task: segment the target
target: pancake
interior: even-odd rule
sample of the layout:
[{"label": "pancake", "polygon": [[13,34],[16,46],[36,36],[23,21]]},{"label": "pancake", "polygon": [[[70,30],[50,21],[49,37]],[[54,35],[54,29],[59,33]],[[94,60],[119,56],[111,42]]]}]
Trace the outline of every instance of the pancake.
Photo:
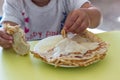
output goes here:
[{"label": "pancake", "polygon": [[105,57],[107,50],[108,43],[107,45],[107,43],[103,41],[98,37],[94,34],[86,30],[86,31],[81,34],[77,34],[71,38],[66,37],[62,37],[62,35],[58,35],[49,37],[39,41],[36,45],[34,49],[33,53],[36,58],[39,58],[45,62],[49,64],[50,64],[61,67],[72,67],[87,66],[101,60]]},{"label": "pancake", "polygon": [[12,46],[15,52],[20,55],[25,55],[29,53],[30,49],[30,45],[26,42],[25,38],[25,34],[23,30],[18,26],[20,25],[12,26],[11,26],[8,24],[3,25],[5,26],[5,29],[7,33],[13,36],[13,42]]}]

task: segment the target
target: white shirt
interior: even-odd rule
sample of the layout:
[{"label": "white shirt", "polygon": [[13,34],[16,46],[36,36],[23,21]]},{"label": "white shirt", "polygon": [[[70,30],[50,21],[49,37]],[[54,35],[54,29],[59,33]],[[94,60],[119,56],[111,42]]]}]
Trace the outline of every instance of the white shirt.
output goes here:
[{"label": "white shirt", "polygon": [[16,23],[22,26],[20,27],[25,31],[27,40],[29,40],[42,39],[46,37],[55,35],[59,34],[64,24],[66,18],[69,12],[75,9],[77,9],[81,7],[85,2],[88,2],[88,0],[51,0],[49,4],[43,7],[40,7],[36,5],[30,0],[6,0],[4,1],[3,10],[3,17],[1,21],[1,23],[5,21],[11,21]]}]

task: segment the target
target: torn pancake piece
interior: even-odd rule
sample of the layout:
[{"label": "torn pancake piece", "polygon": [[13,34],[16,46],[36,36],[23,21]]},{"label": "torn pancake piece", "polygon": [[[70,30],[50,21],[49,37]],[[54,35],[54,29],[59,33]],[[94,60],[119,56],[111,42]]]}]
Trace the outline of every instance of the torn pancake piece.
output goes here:
[{"label": "torn pancake piece", "polygon": [[20,55],[25,55],[29,53],[30,49],[30,45],[26,42],[25,38],[25,34],[23,30],[18,26],[20,25],[12,26],[8,24],[3,25],[5,26],[5,29],[7,33],[13,36],[13,42],[12,46],[15,52]]},{"label": "torn pancake piece", "polygon": [[64,67],[68,66],[66,67],[72,67],[87,66],[96,62],[103,59],[105,57],[107,50],[108,43],[107,45],[107,43],[103,41],[95,35],[92,33],[88,31],[83,32],[82,34],[78,34],[71,38],[62,38],[62,36],[60,35],[49,37],[44,39],[40,41],[39,42],[35,47],[33,52],[34,56],[41,59],[49,64],[52,64],[56,66]]},{"label": "torn pancake piece", "polygon": [[67,33],[64,28],[63,30],[62,28],[61,33],[61,34],[63,38],[67,38]]}]

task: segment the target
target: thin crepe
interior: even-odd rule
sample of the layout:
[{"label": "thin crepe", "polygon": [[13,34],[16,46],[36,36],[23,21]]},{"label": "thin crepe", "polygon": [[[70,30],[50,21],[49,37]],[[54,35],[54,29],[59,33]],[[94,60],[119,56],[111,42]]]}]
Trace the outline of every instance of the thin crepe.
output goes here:
[{"label": "thin crepe", "polygon": [[67,67],[71,66],[75,67],[82,66],[87,66],[100,60],[104,58],[106,54],[107,50],[108,43],[107,45],[107,43],[103,41],[95,35],[92,33],[88,31],[83,32],[82,34],[78,34],[74,36],[75,37],[68,39],[70,38],[62,38],[62,36],[60,35],[49,37],[42,40],[36,45],[34,50],[33,52],[34,56],[41,59],[46,62],[50,64],[52,64],[56,66],[62,66],[60,67],[69,66]]}]

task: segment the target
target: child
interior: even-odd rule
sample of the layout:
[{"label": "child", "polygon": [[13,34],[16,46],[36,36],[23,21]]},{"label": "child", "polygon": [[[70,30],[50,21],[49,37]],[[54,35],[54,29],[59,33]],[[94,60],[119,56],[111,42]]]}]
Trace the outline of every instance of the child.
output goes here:
[{"label": "child", "polygon": [[[63,28],[68,32],[77,33],[77,34],[82,32],[87,28],[94,28],[98,26],[100,22],[101,16],[101,14],[99,10],[90,3],[90,1],[86,0],[6,0],[4,1],[3,10],[3,17],[1,21],[2,24],[4,24],[8,23],[13,26],[16,25],[20,25],[26,34],[26,39],[29,40],[33,40],[42,39],[46,37],[55,35],[59,34],[62,28]],[[0,32],[0,46],[2,46],[4,48],[10,48],[12,43],[12,37],[6,33],[4,29],[1,29]]]}]

